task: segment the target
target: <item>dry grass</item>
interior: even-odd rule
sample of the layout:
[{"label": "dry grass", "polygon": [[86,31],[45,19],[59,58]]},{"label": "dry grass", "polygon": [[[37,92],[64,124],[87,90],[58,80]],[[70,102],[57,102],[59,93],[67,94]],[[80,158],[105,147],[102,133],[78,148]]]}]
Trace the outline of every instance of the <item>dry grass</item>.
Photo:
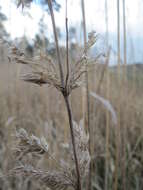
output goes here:
[{"label": "dry grass", "polygon": [[[24,82],[15,77],[20,70],[19,65],[10,64],[1,65],[0,76],[0,103],[1,107],[0,116],[0,132],[2,144],[1,145],[1,167],[0,171],[4,174],[10,169],[14,167],[15,163],[10,159],[13,155],[12,150],[13,142],[11,134],[14,134],[14,129],[24,128],[28,131],[38,136],[45,136],[50,144],[50,148],[54,156],[57,160],[59,162],[64,159],[68,159],[67,154],[67,144],[69,136],[68,121],[65,108],[63,106],[63,101],[60,93],[56,92],[54,88],[48,89],[45,85],[45,87],[36,86],[35,84],[31,85]],[[118,106],[117,102],[120,98],[121,114],[121,137],[122,135],[122,126],[125,125],[127,130],[126,137],[126,152],[127,156],[125,162],[127,174],[126,178],[127,180],[127,186],[131,189],[142,189],[142,160],[143,162],[142,153],[142,137],[143,133],[142,128],[142,118],[143,113],[142,108],[142,102],[140,93],[135,89],[129,88],[119,93],[117,86],[117,77],[110,70],[110,101],[115,109],[116,111]],[[91,127],[92,137],[91,141],[92,151],[92,167],[95,169],[92,177],[94,186],[96,190],[98,185],[102,190],[103,188],[105,171],[104,165],[106,156],[105,154],[106,108],[99,103],[96,103],[96,109],[99,110],[95,112],[95,100],[91,98]],[[116,141],[115,134],[116,129],[110,117],[109,148],[109,167],[108,188],[111,189],[114,181],[115,163],[115,145]],[[39,184],[35,185],[32,181],[19,176],[20,180],[18,186],[16,178],[6,178],[6,180],[0,179],[0,183],[3,188],[11,189],[9,188],[17,189],[22,188],[22,183],[25,183],[24,190],[26,190],[29,183],[31,184],[30,189],[37,188],[38,190]],[[72,107],[74,119],[78,122],[82,117],[82,110],[80,109],[82,102],[80,88],[72,93]],[[98,68],[90,73],[91,83],[90,83],[92,91],[96,91],[102,70],[102,68]],[[57,167],[56,163],[51,159],[47,159],[45,155],[38,163],[38,167],[52,169]],[[101,87],[100,94],[102,97],[106,97],[105,79],[104,77]],[[119,166],[119,189],[123,189],[120,182],[123,180],[121,171]],[[119,158],[120,164],[122,163],[122,145]],[[93,81],[92,75],[96,75],[96,81]],[[125,102],[129,105],[125,108]],[[120,93],[122,96],[118,97]]]},{"label": "dry grass", "polygon": [[[143,133],[142,129],[143,117],[142,102],[141,98],[142,90],[138,91],[136,81],[131,89],[131,82],[126,75],[127,69],[123,68],[126,72],[122,72],[122,67],[120,63],[120,27],[119,22],[120,16],[119,3],[118,8],[118,65],[117,72],[113,69],[108,67],[109,55],[105,58],[105,65],[97,64],[97,60],[90,61],[87,55],[88,49],[96,42],[97,36],[90,32],[88,40],[80,54],[78,60],[71,64],[69,59],[68,38],[68,19],[66,14],[66,55],[62,59],[57,37],[54,16],[52,8],[51,0],[48,0],[56,46],[57,61],[49,56],[41,54],[32,58],[28,57],[15,46],[11,48],[10,63],[1,65],[0,76],[0,135],[1,139],[0,154],[2,155],[0,159],[0,188],[5,189],[15,189],[32,190],[45,189],[49,188],[54,190],[67,189],[72,189],[79,190],[87,188],[86,179],[89,173],[89,163],[90,165],[89,185],[88,189],[116,189],[122,189],[139,190],[143,189],[142,172],[143,157],[142,154],[143,149],[142,138]],[[82,91],[79,87],[83,84],[82,77],[89,65],[89,61],[93,63],[88,75],[88,91],[90,88],[90,102],[88,97],[88,107],[90,126],[90,136],[84,131],[87,127],[83,117],[82,103]],[[23,64],[24,75],[22,76],[22,80],[33,83],[32,85],[26,84],[18,78],[21,76],[21,66],[13,64],[12,62]],[[20,0],[18,5],[24,8],[26,1]],[[89,152],[89,139],[90,141],[90,155]],[[126,56],[123,61],[126,63]],[[63,60],[66,60],[65,66]],[[124,42],[126,41],[124,35]],[[126,45],[124,43],[124,50]],[[134,80],[136,78],[134,73]]]}]

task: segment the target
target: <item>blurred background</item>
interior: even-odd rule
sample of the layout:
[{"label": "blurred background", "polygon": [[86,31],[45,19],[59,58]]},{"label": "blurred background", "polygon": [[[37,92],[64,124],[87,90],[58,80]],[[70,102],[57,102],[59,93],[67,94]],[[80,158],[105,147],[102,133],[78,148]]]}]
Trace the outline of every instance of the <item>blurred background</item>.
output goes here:
[{"label": "blurred background", "polygon": [[[89,56],[93,59],[99,56],[92,69],[89,69],[89,91],[95,92],[110,102],[115,110],[118,118],[118,125],[115,126],[108,110],[101,103],[90,97],[90,123],[91,133],[90,135],[91,145],[92,189],[96,190],[119,190],[143,190],[143,102],[142,98],[143,88],[143,19],[143,0],[84,0],[84,8],[83,5],[83,0],[68,0],[69,40],[69,54],[70,64],[74,64],[78,58],[84,45],[84,23],[86,23],[86,37],[90,31],[95,31],[98,35],[98,40],[89,52]],[[14,165],[12,148],[14,143],[12,134],[16,133],[14,129],[23,128],[38,136],[45,136],[50,145],[53,154],[59,161],[66,157],[66,150],[61,151],[68,140],[69,136],[69,130],[67,114],[61,94],[54,89],[46,86],[41,87],[33,84],[26,83],[19,79],[24,70],[23,66],[8,62],[8,52],[10,44],[13,44],[20,48],[31,58],[43,52],[51,56],[56,60],[56,52],[51,21],[46,0],[36,0],[22,10],[22,7],[17,8],[17,0],[0,0],[0,175],[7,173]],[[66,0],[53,0],[54,11],[62,61],[65,62],[66,58],[65,1]],[[0,190],[45,190],[47,188],[21,176],[17,178],[13,177],[7,178],[0,178]],[[74,91],[71,95],[71,103],[74,120],[78,123],[84,116],[83,112],[84,106],[83,98],[84,94],[81,88]],[[38,166],[45,168],[54,168],[54,162],[43,157]],[[83,18],[83,9],[85,12],[85,18]]]}]

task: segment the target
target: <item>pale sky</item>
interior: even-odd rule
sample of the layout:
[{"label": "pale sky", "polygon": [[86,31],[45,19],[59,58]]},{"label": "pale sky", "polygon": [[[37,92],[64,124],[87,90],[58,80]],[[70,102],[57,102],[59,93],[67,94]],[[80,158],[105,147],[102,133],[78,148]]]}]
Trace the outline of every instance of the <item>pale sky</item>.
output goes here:
[{"label": "pale sky", "polygon": [[[33,37],[38,30],[38,26],[37,24],[42,15],[42,10],[38,5],[32,4],[30,9],[25,9],[24,12],[29,12],[32,18],[30,18],[24,14],[22,15],[21,9],[17,9],[15,5],[12,2],[12,0],[0,0],[0,6],[2,6],[2,11],[6,14],[9,19],[5,24],[7,31],[12,34],[12,38],[17,37],[21,37],[25,33],[28,37]],[[88,31],[95,30],[99,33],[103,33],[105,30],[105,0],[85,0],[86,19]],[[127,26],[127,30],[129,30],[137,35],[142,35],[143,27],[143,8],[141,0],[126,0],[126,4]],[[81,20],[81,15],[80,0],[68,0],[68,9],[69,25],[80,26]],[[117,13],[116,12],[116,0],[108,0],[109,31],[113,33],[116,32],[117,25],[116,18]],[[64,29],[65,25],[65,0],[57,0],[62,6],[59,13],[55,13],[56,23],[60,28]],[[49,33],[51,32],[51,28],[50,17],[49,19],[45,13],[45,23],[47,23]],[[122,20],[122,10],[121,12],[121,22]],[[122,3],[121,6],[122,9]],[[122,21],[121,24],[122,26]]]},{"label": "pale sky", "polygon": [[[33,3],[31,4],[31,8],[25,8],[23,14],[21,8],[17,9],[15,5],[11,2],[14,0],[0,0],[0,5],[2,8],[3,13],[5,13],[9,20],[5,22],[5,26],[7,30],[11,35],[12,38],[21,37],[25,34],[28,38],[34,38],[34,34],[38,32],[38,22],[42,16],[43,12],[41,8],[37,5]],[[143,62],[143,31],[143,0],[126,0],[126,16],[127,32],[127,36],[128,54],[129,62],[133,62],[135,58],[135,60],[139,62]],[[105,30],[105,0],[85,0],[85,7],[87,28],[87,32],[94,30],[102,36],[104,36]],[[117,0],[107,0],[108,4],[108,19],[109,29],[110,43],[115,50],[117,46],[116,44],[117,24]],[[81,8],[80,4],[81,0],[68,0],[68,12],[69,26],[75,26],[79,30],[78,33],[81,34],[81,22],[82,18],[81,13]],[[62,5],[60,12],[55,12],[56,24],[60,28],[62,32],[65,32],[65,0],[58,0],[56,1]],[[45,12],[44,17],[44,21],[47,27],[46,32],[48,37],[52,37],[52,27],[50,17]],[[122,34],[123,19],[122,21],[122,0],[120,0],[121,30]],[[122,45],[122,38],[121,40],[121,47]],[[30,17],[27,15],[30,14]]]}]

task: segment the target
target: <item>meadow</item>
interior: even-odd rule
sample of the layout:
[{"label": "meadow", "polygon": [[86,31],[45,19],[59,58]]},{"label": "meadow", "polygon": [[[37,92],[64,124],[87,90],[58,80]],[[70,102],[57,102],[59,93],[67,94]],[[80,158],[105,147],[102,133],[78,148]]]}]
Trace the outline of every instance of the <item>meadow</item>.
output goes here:
[{"label": "meadow", "polygon": [[[124,39],[123,56],[123,63],[121,62],[120,37],[120,18],[119,1],[117,1],[117,51],[114,65],[109,65],[110,59],[111,49],[108,43],[108,26],[107,26],[105,47],[106,51],[91,57],[90,48],[98,42],[98,36],[94,31],[89,33],[87,38],[85,13],[84,6],[84,1],[82,1],[83,31],[84,45],[76,44],[72,50],[69,42],[67,4],[66,5],[65,25],[66,33],[65,47],[59,46],[56,25],[51,0],[48,0],[49,12],[52,21],[53,33],[55,41],[55,48],[53,54],[46,52],[38,52],[36,46],[32,56],[26,54],[21,47],[17,47],[9,43],[9,50],[7,51],[1,47],[0,66],[0,190],[64,190],[68,189],[81,190],[85,189],[92,190],[143,190],[143,131],[142,127],[143,119],[143,107],[142,94],[143,90],[142,79],[142,73],[143,69],[142,64],[127,64],[126,51],[126,29],[125,14],[123,14],[123,34]],[[18,6],[25,7],[25,1],[20,0]],[[106,17],[106,25],[109,23]],[[125,9],[123,2],[123,13]],[[45,46],[41,48],[43,50]]]},{"label": "meadow", "polygon": [[[143,186],[142,177],[142,165],[143,161],[142,152],[143,145],[142,136],[143,135],[142,124],[143,112],[142,91],[140,87],[138,90],[136,78],[127,80],[126,84],[126,88],[119,89],[118,84],[118,79],[116,70],[112,71],[112,69],[107,67],[101,67],[97,64],[94,70],[90,74],[90,88],[93,92],[98,90],[100,95],[105,98],[107,97],[107,86],[108,88],[108,99],[112,104],[117,113],[120,106],[120,121],[120,126],[114,126],[111,116],[106,109],[100,102],[96,101],[91,97],[90,116],[91,133],[92,167],[92,183],[93,189],[104,189],[105,175],[107,167],[108,169],[108,189],[114,189],[116,174],[118,177],[118,189],[123,189],[123,184],[126,185],[126,189],[137,189],[141,190]],[[40,136],[44,136],[47,140],[49,142],[52,153],[58,160],[66,158],[67,154],[63,147],[65,147],[68,141],[69,136],[68,119],[62,96],[53,88],[47,88],[47,86],[40,86],[23,82],[19,78],[20,69],[21,65],[17,65],[8,63],[6,64],[1,64],[0,75],[0,125],[1,145],[0,149],[1,153],[0,166],[2,173],[7,173],[14,165],[13,147],[15,142],[12,135],[15,134],[15,129],[24,128],[30,133]],[[17,178],[11,177],[4,179],[0,179],[1,189],[21,189],[25,190],[30,189],[38,189],[42,187],[38,184],[21,176]],[[83,117],[82,104],[82,89],[77,89],[71,95],[71,103],[74,120],[78,123]],[[52,168],[56,166],[53,160],[47,160],[45,156],[37,165],[43,168]],[[117,148],[119,152],[118,157],[118,166],[116,166],[116,154]],[[131,69],[134,77],[134,72],[138,69],[133,65]],[[107,75],[108,73],[108,83],[107,85]],[[137,71],[135,76],[138,76]],[[104,78],[102,76],[104,71]]]}]

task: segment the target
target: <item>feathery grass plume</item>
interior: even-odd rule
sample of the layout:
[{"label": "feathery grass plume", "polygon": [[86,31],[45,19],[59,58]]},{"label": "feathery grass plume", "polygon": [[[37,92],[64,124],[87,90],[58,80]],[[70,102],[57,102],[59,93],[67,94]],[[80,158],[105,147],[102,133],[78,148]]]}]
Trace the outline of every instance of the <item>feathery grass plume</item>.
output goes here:
[{"label": "feathery grass plume", "polygon": [[[57,66],[50,56],[42,53],[38,56],[31,58],[26,57],[25,53],[19,49],[15,46],[11,46],[9,54],[9,59],[11,62],[15,62],[20,64],[27,65],[29,68],[29,73],[22,75],[21,78],[22,80],[40,85],[47,84],[50,86],[54,86],[57,89],[63,93],[64,93],[65,90],[62,85],[60,77],[58,73],[58,69]],[[68,95],[72,92],[71,91],[79,87],[83,84],[83,81],[81,76],[86,72],[86,66],[90,65],[92,65],[88,63],[92,63],[94,62],[89,59],[85,53],[85,49],[83,49],[83,52],[78,61],[76,61],[76,62],[72,68],[70,73],[68,82],[66,86],[66,90]],[[97,38],[95,35],[95,32],[92,32],[87,43],[86,49],[89,49],[95,42]],[[99,56],[97,56],[98,60]]]},{"label": "feathery grass plume", "polygon": [[[86,134],[84,127],[84,121],[83,119],[81,120],[80,121],[78,125],[74,120],[73,122],[73,126],[75,139],[76,145],[77,155],[79,160],[79,164],[81,176],[82,180],[84,180],[84,178],[88,173],[90,161],[90,157],[88,147],[89,136],[90,135]],[[71,148],[71,153],[72,159],[74,159],[73,156],[73,152]]]},{"label": "feathery grass plume", "polygon": [[[52,59],[48,56],[44,54],[39,55],[32,58],[27,58],[25,54],[16,47],[14,45],[11,49],[10,61],[26,65],[29,67],[30,72],[22,76],[22,79],[25,81],[34,83],[40,85],[47,84],[54,87],[58,90],[64,94],[66,91],[65,97],[69,96],[72,90],[79,87],[82,83],[81,77],[84,72],[86,72],[86,66],[89,62],[89,58],[83,53],[80,58],[76,63],[70,73],[68,83],[67,81],[66,87],[63,88],[60,77],[58,73],[58,69],[57,66]],[[75,138],[75,146],[77,151],[79,166],[79,170],[82,182],[88,172],[90,160],[90,157],[88,149],[88,141],[89,139],[84,130],[83,124],[82,120],[78,126],[74,121],[73,124],[73,131]],[[16,135],[19,140],[19,143],[16,149],[17,158],[20,160],[29,153],[38,154],[38,155],[48,153],[48,145],[45,140],[40,139],[34,136],[29,136],[25,130],[21,129]],[[71,180],[73,185],[76,189],[79,183],[76,173],[76,167],[70,166],[70,168],[64,167],[54,159],[64,174],[69,177],[69,180]],[[73,147],[71,142],[72,152],[72,156],[75,163],[74,152]],[[89,39],[89,43],[88,47],[91,47],[91,42]]]},{"label": "feathery grass plume", "polygon": [[85,47],[84,47],[82,52],[78,60],[75,62],[74,66],[71,67],[70,78],[69,83],[73,83],[74,82],[76,83],[78,87],[82,85],[83,83],[83,79],[81,79],[81,76],[85,73],[86,73],[88,68],[96,64],[98,59],[100,58],[101,54],[96,56],[94,60],[93,60],[87,56],[87,53],[90,49],[96,42],[98,38],[98,36],[96,32],[95,31],[91,31],[93,32],[90,32],[88,36],[88,40]]},{"label": "feathery grass plume", "polygon": [[15,149],[15,155],[18,160],[22,160],[20,159],[25,156],[29,153],[36,154],[40,155],[48,152],[48,148],[49,146],[47,142],[43,136],[41,139],[33,135],[29,136],[26,130],[22,128],[20,129],[18,130],[20,131],[16,131],[16,137],[18,140],[17,147]]},{"label": "feathery grass plume", "polygon": [[70,178],[66,175],[67,174],[63,172],[51,171],[42,171],[38,169],[33,168],[31,165],[20,165],[22,166],[15,167],[15,168],[11,170],[11,175],[15,174],[16,175],[22,174],[20,175],[24,176],[29,177],[34,180],[38,181],[45,185],[45,186],[50,188],[52,190],[64,190],[68,188],[69,187],[75,187],[73,183]]},{"label": "feathery grass plume", "polygon": [[[64,75],[63,68],[61,62],[59,48],[57,35],[56,30],[55,20],[53,11],[52,2],[51,0],[47,1],[49,7],[53,28],[54,35],[55,39],[58,62],[58,69],[57,71],[53,65],[57,65],[49,59],[47,55],[35,57],[31,59],[27,57],[22,53],[15,47],[12,48],[11,55],[11,60],[17,63],[24,64],[30,67],[31,69],[30,73],[24,75],[22,79],[28,82],[36,83],[40,85],[47,84],[56,88],[61,92],[64,98],[65,103],[67,110],[69,122],[71,136],[72,152],[75,167],[71,167],[72,174],[76,175],[70,175],[68,170],[63,171],[69,176],[69,179],[72,179],[74,186],[76,190],[81,190],[81,178],[83,179],[84,175],[87,171],[89,166],[90,160],[88,149],[88,138],[87,138],[82,124],[79,125],[79,130],[73,122],[71,109],[69,101],[69,96],[72,90],[80,86],[82,81],[81,78],[82,74],[87,71],[87,66],[89,62],[87,56],[87,52],[91,46],[95,43],[96,39],[93,32],[89,35],[89,39],[86,46],[83,50],[83,55],[81,55],[80,60],[74,65],[73,69],[68,75]],[[29,136],[25,135],[26,143],[24,138],[24,146],[22,146],[23,150],[21,148],[21,152],[26,150],[26,152],[32,151],[41,151],[41,149],[39,150],[39,145],[41,147],[40,141],[34,137],[34,145],[29,144]],[[25,1],[20,1],[20,5],[24,6]],[[68,45],[67,47],[67,66],[68,64]],[[68,30],[68,24],[67,26],[67,32]],[[67,39],[67,45],[68,43],[68,37]],[[32,138],[33,143],[33,139],[31,136],[30,139]],[[35,145],[37,149],[35,150]],[[68,31],[67,34],[68,36]]]},{"label": "feathery grass plume", "polygon": [[[76,147],[78,159],[80,171],[81,178],[82,182],[84,181],[86,176],[87,176],[89,169],[90,160],[91,160],[88,148],[89,135],[87,134],[86,133],[84,127],[84,121],[83,119],[81,120],[80,121],[78,125],[75,121],[73,121],[73,125],[75,140]],[[74,160],[72,144],[70,141],[69,147],[69,151],[71,156],[70,155],[72,166],[74,161]],[[75,172],[75,168],[72,167],[72,172],[76,179]]]},{"label": "feathery grass plume", "polygon": [[88,33],[88,42],[86,42],[84,50],[86,54],[90,48],[95,44],[98,38],[98,36],[96,32],[95,31],[91,31],[93,32]]},{"label": "feathery grass plume", "polygon": [[21,76],[21,79],[25,81],[34,83],[40,85],[47,84],[50,86],[54,86],[59,90],[62,88],[60,84],[60,79],[57,73],[56,63],[55,65],[51,58],[52,57],[42,54],[41,54],[32,58],[27,58],[25,54],[21,52],[20,51],[19,49],[14,46],[14,47],[11,48],[10,55],[10,60],[17,63],[23,64],[28,66],[30,71],[29,72],[28,74],[23,74],[25,75]]},{"label": "feathery grass plume", "polygon": [[[46,180],[47,185],[48,183],[52,184],[55,179],[55,185],[60,186],[60,184],[63,185],[63,181],[67,179],[67,184],[65,181],[66,186],[70,185],[74,186],[75,185],[76,187],[76,177],[72,175],[72,172],[68,164],[62,164],[67,162],[63,161],[61,164],[60,162],[58,163],[56,159],[49,153],[49,146],[47,142],[44,137],[40,138],[37,137],[33,135],[29,135],[25,129],[22,128],[18,130],[20,131],[16,131],[16,138],[18,142],[16,144],[16,148],[14,149],[15,155],[16,160],[19,160],[20,161],[30,153],[34,157],[38,156],[36,155],[41,155],[46,154],[52,159],[58,167],[58,169],[60,170],[51,172],[51,171],[45,173],[46,175],[47,176],[44,175],[44,171],[41,171],[39,175],[42,173],[41,179],[42,178],[41,183],[45,176]],[[26,167],[20,164],[20,166],[18,166],[13,169],[12,169],[10,173],[16,174],[17,172],[22,174],[26,173],[29,177],[31,177],[35,178],[34,172],[32,172],[37,170],[35,168],[30,169],[29,171],[29,167]],[[57,186],[53,186],[53,190],[55,187]],[[52,179],[51,181],[50,183],[50,179]],[[37,171],[36,176],[38,173]],[[50,188],[52,187],[50,186],[49,186]]]},{"label": "feathery grass plume", "polygon": [[[34,179],[39,179],[42,183],[46,185],[52,189],[65,189],[70,186],[76,189],[77,185],[77,181],[76,170],[74,166],[73,168],[73,164],[67,163],[64,159],[61,163],[57,163],[56,159],[52,157],[53,159],[59,167],[59,171],[50,171],[46,172],[39,170],[36,169],[31,166],[20,165],[11,170],[10,174],[19,174],[27,176]],[[49,146],[47,142],[43,136],[41,139],[33,135],[29,135],[25,129],[22,128],[17,131],[16,132],[16,138],[18,141],[16,145],[15,152],[15,156],[17,160],[21,160],[23,157],[27,156],[28,153],[30,153],[34,156],[39,155],[41,155],[45,153],[48,153],[50,158],[49,150]],[[73,120],[74,127],[74,131],[76,147],[79,161],[80,172],[81,174],[81,178],[83,181],[88,172],[90,160],[90,156],[88,150],[88,144],[89,136],[85,133],[83,125],[83,120],[81,120],[79,124],[79,125],[74,121]],[[73,161],[74,159],[72,145],[71,141],[69,147],[68,147],[71,154],[72,160]]]}]

